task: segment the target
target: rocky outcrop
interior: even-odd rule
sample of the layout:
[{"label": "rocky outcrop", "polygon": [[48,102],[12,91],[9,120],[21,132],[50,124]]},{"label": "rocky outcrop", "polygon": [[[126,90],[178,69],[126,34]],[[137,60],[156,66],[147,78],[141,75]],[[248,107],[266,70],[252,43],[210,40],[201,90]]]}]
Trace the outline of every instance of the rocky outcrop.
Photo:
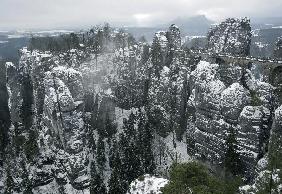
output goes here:
[{"label": "rocky outcrop", "polygon": [[249,171],[250,178],[255,174],[250,174],[255,172],[255,165],[260,158],[265,154],[268,140],[270,131],[269,125],[269,121],[271,116],[270,114],[270,110],[262,106],[245,106],[240,114],[239,119],[239,126],[238,130],[237,139],[239,147],[239,152],[244,162],[246,167]]},{"label": "rocky outcrop", "polygon": [[231,124],[237,124],[240,113],[245,106],[249,104],[250,100],[250,94],[248,90],[238,83],[234,83],[221,93],[221,110],[223,117],[224,115],[225,120]]},{"label": "rocky outcrop", "polygon": [[[43,123],[48,128],[58,137],[60,150],[57,148],[53,151],[57,152],[60,156],[56,155],[56,159],[55,163],[58,163],[57,170],[58,173],[56,177],[60,182],[65,183],[69,180],[72,184],[74,188],[79,189],[86,188],[89,183],[89,178],[81,180],[81,177],[87,176],[87,167],[85,165],[89,157],[85,149],[87,141],[86,138],[87,131],[84,127],[83,112],[77,106],[82,103],[81,100],[83,96],[82,82],[80,73],[72,68],[70,68],[63,66],[56,66],[49,71],[45,73],[44,86],[45,84],[45,99]],[[62,177],[60,171],[68,173]]]},{"label": "rocky outcrop", "polygon": [[282,59],[282,37],[278,38],[278,39],[275,45],[276,46],[274,52],[274,57],[279,58],[277,59]]},{"label": "rocky outcrop", "polygon": [[249,101],[249,93],[245,88],[238,83],[233,84],[227,88],[223,82],[219,80],[220,76],[218,69],[220,69],[218,65],[202,61],[198,65],[196,69],[191,73],[190,78],[191,87],[193,91],[189,101],[193,102],[196,110],[195,119],[195,129],[194,133],[195,137],[195,148],[197,151],[197,155],[203,159],[208,159],[210,162],[219,164],[223,162],[225,153],[226,146],[225,143],[230,125],[237,125],[240,113],[244,107]]},{"label": "rocky outcrop", "polygon": [[83,93],[82,78],[82,73],[72,68],[69,68],[65,66],[56,66],[58,67],[54,67],[52,71],[53,74],[64,82],[70,91],[75,102],[83,99]]},{"label": "rocky outcrop", "polygon": [[[274,69],[270,79],[273,85],[273,86],[277,87],[275,89],[275,93],[280,105],[282,102],[282,85],[281,87],[282,79],[282,67],[278,67]],[[282,59],[282,37],[280,37],[276,43],[274,53],[274,57],[280,60]]]},{"label": "rocky outcrop", "polygon": [[178,27],[174,24],[172,24],[169,28],[169,29],[166,36],[167,36],[167,38],[169,45],[170,49],[175,50],[175,51],[180,49],[181,45],[181,40],[180,31]]},{"label": "rocky outcrop", "polygon": [[155,40],[156,44],[159,44],[163,52],[166,52],[168,40],[167,41],[166,32],[164,31],[160,31],[156,33],[154,38],[154,42]]},{"label": "rocky outcrop", "polygon": [[[273,193],[277,194],[282,192],[282,180],[281,173],[282,167],[281,163],[282,151],[281,144],[282,146],[282,141],[281,137],[282,133],[281,129],[282,125],[282,105],[275,110],[274,119],[270,134],[269,143],[267,146],[268,152],[264,157],[259,160],[257,167],[257,171],[258,173],[253,182],[249,185],[242,186],[239,190],[241,194],[258,193]],[[254,114],[259,118],[263,114]],[[262,110],[260,106],[260,113],[268,110]],[[257,135],[253,135],[253,137],[257,138]],[[258,130],[261,127],[257,127]]]},{"label": "rocky outcrop", "polygon": [[240,83],[243,73],[242,67],[241,67],[237,64],[233,63],[229,64],[223,63],[219,63],[219,76],[221,81],[227,86],[229,86],[233,83]]},{"label": "rocky outcrop", "polygon": [[[84,126],[83,114],[82,110],[77,107],[84,102],[81,101],[84,94],[82,83],[82,77],[80,72],[71,67],[64,65],[63,60],[60,56],[54,55],[47,53],[35,51],[31,52],[25,49],[21,49],[21,56],[18,68],[8,62],[7,67],[8,85],[10,92],[10,101],[11,119],[13,124],[11,132],[15,138],[22,138],[26,139],[27,132],[22,129],[21,103],[22,99],[21,92],[21,84],[20,77],[28,74],[31,78],[33,89],[34,103],[32,107],[33,113],[33,122],[32,126],[38,136],[38,148],[39,153],[35,156],[30,164],[25,167],[28,174],[30,183],[35,190],[40,187],[56,182],[61,187],[69,183],[72,188],[83,189],[89,186],[89,181],[87,163],[89,159],[89,155],[85,147],[87,142],[86,136],[87,132]],[[23,184],[25,180],[21,177],[25,176],[22,165],[27,163],[26,158],[21,155],[19,157],[17,152],[10,155],[11,166],[8,167],[13,171],[12,177],[19,180],[14,186],[20,191],[24,188]],[[79,63],[79,61],[73,61],[73,67],[75,63]],[[20,139],[15,139],[16,145]],[[70,56],[74,56],[73,52]],[[20,149],[16,147],[16,150]]]},{"label": "rocky outcrop", "polygon": [[250,49],[251,37],[251,33],[250,20],[246,18],[242,19],[243,20],[230,18],[216,26],[212,29],[210,31],[208,34],[208,50],[209,50],[215,53],[224,53],[234,55],[246,56],[249,55]]},{"label": "rocky outcrop", "polygon": [[[195,70],[191,73],[189,82],[192,95],[189,97],[189,105],[195,109],[195,115],[193,115],[195,121],[195,125],[190,125],[192,129],[188,127],[188,132],[194,135],[188,135],[189,142],[193,142],[192,147],[194,147],[195,155],[199,158],[214,164],[221,165],[224,161],[227,148],[226,141],[231,131],[235,133],[238,148],[237,152],[240,154],[240,158],[247,170],[246,177],[250,179],[254,177],[258,160],[266,154],[271,125],[272,111],[274,105],[273,88],[270,84],[255,79],[252,70],[235,63],[228,64],[224,61],[216,60],[217,64],[213,64],[201,61]],[[215,53],[245,56],[249,54],[250,37],[251,39],[249,19],[238,20],[234,19],[228,19],[214,28],[208,33],[208,50]],[[190,136],[194,136],[194,140],[190,140]]]},{"label": "rocky outcrop", "polygon": [[[271,113],[270,109],[272,106],[272,87],[268,84],[254,80],[248,83],[252,90],[245,89],[238,81],[236,75],[232,78],[235,82],[228,87],[221,81],[221,77],[219,65],[201,61],[195,70],[191,73],[189,82],[192,93],[188,102],[190,106],[195,108],[195,113],[194,117],[195,121],[194,129],[188,129],[190,134],[194,140],[194,145],[195,155],[201,159],[215,164],[220,165],[224,162],[226,148],[226,141],[231,129],[235,130],[236,137],[238,144],[238,152],[244,165],[248,170],[248,176],[253,177],[254,175],[257,161],[266,153],[271,124]],[[254,101],[252,98],[256,98],[260,105],[253,105]],[[256,92],[255,96],[251,93],[254,89]]]}]

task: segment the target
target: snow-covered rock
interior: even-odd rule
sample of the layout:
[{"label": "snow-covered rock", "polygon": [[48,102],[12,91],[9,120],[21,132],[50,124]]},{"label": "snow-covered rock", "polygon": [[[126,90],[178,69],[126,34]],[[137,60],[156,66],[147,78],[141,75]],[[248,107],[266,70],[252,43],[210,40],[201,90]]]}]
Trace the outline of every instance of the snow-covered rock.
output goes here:
[{"label": "snow-covered rock", "polygon": [[262,106],[245,106],[240,114],[239,119],[239,127],[238,132],[237,139],[239,146],[239,152],[245,165],[250,171],[254,173],[256,164],[259,158],[265,154],[265,148],[266,144],[267,136],[270,132],[268,131],[270,130],[268,125],[270,117],[270,110]]},{"label": "snow-covered rock", "polygon": [[220,105],[221,107],[221,111],[224,117],[230,121],[236,123],[236,121],[238,118],[240,114],[240,113],[244,107],[245,106],[250,102],[250,95],[248,90],[243,87],[240,83],[233,83],[233,84],[223,91],[221,95],[221,101]]},{"label": "snow-covered rock", "polygon": [[251,39],[251,31],[250,20],[246,18],[242,19],[236,19],[230,18],[225,21],[214,27],[208,34],[208,49],[213,52],[218,53],[223,53],[237,55],[245,56],[249,54]]},{"label": "snow-covered rock", "polygon": [[130,185],[129,192],[128,190],[127,194],[161,194],[161,188],[163,188],[168,182],[168,180],[166,179],[153,176],[147,174],[145,175],[140,177],[132,182]]}]

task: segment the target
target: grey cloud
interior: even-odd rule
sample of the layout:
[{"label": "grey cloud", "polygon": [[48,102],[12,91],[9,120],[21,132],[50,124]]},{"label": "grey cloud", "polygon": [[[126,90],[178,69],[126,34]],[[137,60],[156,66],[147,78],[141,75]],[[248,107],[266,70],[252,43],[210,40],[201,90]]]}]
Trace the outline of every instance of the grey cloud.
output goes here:
[{"label": "grey cloud", "polygon": [[82,26],[93,25],[106,21],[112,23],[121,23],[131,25],[151,25],[157,23],[161,23],[172,20],[177,17],[182,16],[190,16],[198,14],[204,14],[209,18],[217,21],[227,17],[238,17],[242,16],[257,17],[271,17],[282,16],[282,0],[98,0],[11,0],[0,0],[0,29],[9,28],[42,28],[72,26]]}]

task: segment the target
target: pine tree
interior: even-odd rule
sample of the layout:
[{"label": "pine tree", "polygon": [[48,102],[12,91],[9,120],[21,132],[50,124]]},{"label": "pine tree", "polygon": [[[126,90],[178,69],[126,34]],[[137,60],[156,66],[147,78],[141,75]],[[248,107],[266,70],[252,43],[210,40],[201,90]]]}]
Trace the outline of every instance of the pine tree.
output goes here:
[{"label": "pine tree", "polygon": [[9,142],[9,137],[8,132],[10,127],[11,121],[9,108],[8,103],[9,97],[6,82],[7,82],[6,71],[5,65],[3,61],[1,61],[1,56],[0,58],[0,167],[2,161],[1,161],[4,157],[4,155],[5,149]]},{"label": "pine tree", "polygon": [[97,172],[95,163],[94,160],[91,164],[91,175],[90,190],[90,194],[104,194],[108,193],[106,191],[106,187],[99,173]]},{"label": "pine tree", "polygon": [[23,194],[33,194],[32,190],[33,186],[32,188],[32,183],[30,179],[29,178],[28,172],[26,168],[25,162],[26,161],[22,160],[21,165],[23,170],[22,177],[23,182],[22,180],[23,190]]},{"label": "pine tree", "polygon": [[106,137],[110,138],[117,132],[117,128],[116,125],[111,121],[108,111],[106,114],[105,125],[105,127]]},{"label": "pine tree", "polygon": [[127,39],[128,47],[136,45],[137,43],[135,39],[131,34],[127,34]]},{"label": "pine tree", "polygon": [[126,193],[128,185],[126,181],[125,176],[126,169],[123,168],[122,162],[120,156],[120,152],[118,143],[114,140],[113,141],[113,146],[111,147],[110,156],[110,164],[112,171],[111,176],[109,182],[109,189],[108,193],[111,194]]},{"label": "pine tree", "polygon": [[93,136],[94,130],[93,124],[95,123],[95,118],[93,118],[94,102],[94,94],[91,92],[90,94],[89,92],[85,94],[84,99],[85,104],[84,108],[84,112],[88,114],[91,113],[91,118],[90,118],[87,116],[86,115],[84,120],[85,122],[85,127],[89,136],[89,148],[93,151],[97,150],[96,149],[95,141]]},{"label": "pine tree", "polygon": [[141,58],[141,64],[144,65],[146,64],[150,57],[150,49],[149,45],[145,44],[143,47]]},{"label": "pine tree", "polygon": [[151,129],[150,130],[149,125],[147,122],[145,118],[145,115],[140,111],[138,116],[139,120],[138,127],[138,136],[136,140],[135,139],[137,150],[137,154],[141,163],[141,170],[142,170],[141,174],[153,174],[155,169],[155,165],[154,160],[152,149],[152,143],[153,137]]},{"label": "pine tree", "polygon": [[104,46],[105,42],[103,32],[100,28],[97,32],[96,36],[95,34],[95,39],[98,43],[99,47],[100,45],[101,51],[104,51]]},{"label": "pine tree", "polygon": [[275,58],[282,59],[282,35],[281,38],[280,36],[275,44],[274,54],[273,54]]},{"label": "pine tree", "polygon": [[279,173],[280,183],[279,183],[275,185],[275,183],[273,175],[274,171],[278,169],[282,169],[282,141],[281,134],[279,131],[280,128],[276,126],[278,124],[275,124],[273,129],[275,129],[273,131],[270,139],[269,152],[268,170],[270,171],[270,175],[266,184],[266,187],[261,190],[263,190],[268,193],[272,193],[272,190],[279,187],[277,186],[282,183],[282,174],[281,172]]},{"label": "pine tree", "polygon": [[108,194],[116,194],[121,193],[119,194],[126,193],[127,189],[128,189],[128,185],[127,183],[120,175],[121,172],[117,168],[113,168],[111,176],[109,182],[109,189]]},{"label": "pine tree", "polygon": [[59,186],[58,190],[60,194],[66,194],[66,189],[65,191],[64,185],[59,185]]},{"label": "pine tree", "polygon": [[145,36],[141,36],[138,41],[142,43],[146,43],[147,41]]},{"label": "pine tree", "polygon": [[133,139],[134,139],[136,134],[135,131],[134,127],[135,123],[135,116],[132,112],[129,116],[128,120],[126,121],[124,121],[123,125],[125,132],[125,134],[128,138]]},{"label": "pine tree", "polygon": [[103,29],[103,34],[105,42],[105,45],[103,46],[108,46],[109,41],[110,43],[111,35],[111,28],[109,24],[110,23],[105,23]]},{"label": "pine tree", "polygon": [[109,191],[108,193],[110,194],[123,193],[123,189],[121,183],[122,180],[120,179],[118,170],[115,167],[113,170],[112,168],[112,172],[109,182]]},{"label": "pine tree", "polygon": [[78,34],[72,33],[71,32],[69,36],[70,40],[70,44],[71,46],[69,47],[74,48],[78,48],[79,46],[79,39],[77,35]]},{"label": "pine tree", "polygon": [[100,46],[98,40],[95,40],[93,46],[94,53],[95,55],[95,59],[96,67],[97,69],[98,61],[98,56],[101,51],[101,47]]},{"label": "pine tree", "polygon": [[[132,113],[127,121],[128,122],[124,122],[124,131],[125,132],[120,135],[120,142],[119,142],[122,155],[121,157],[122,169],[126,169],[126,171],[124,174],[124,180],[126,180],[127,186],[128,187],[131,182],[144,173],[144,169],[142,166],[142,162],[143,158],[141,159],[142,152],[140,147],[137,147],[141,144],[137,145],[137,139],[138,137],[137,132],[134,127],[136,123],[136,116]],[[143,147],[145,146],[140,146]]]},{"label": "pine tree", "polygon": [[93,112],[94,106],[93,107],[94,103],[94,94],[91,92],[87,92],[84,97],[84,104],[85,102],[84,108],[84,112]]},{"label": "pine tree", "polygon": [[14,181],[10,171],[10,167],[8,165],[7,170],[7,174],[5,187],[4,194],[12,194],[13,192],[14,185]]},{"label": "pine tree", "polygon": [[116,48],[118,49],[122,48],[123,52],[123,56],[124,54],[124,53],[126,45],[126,40],[125,33],[121,28],[118,33],[116,35],[114,40]]},{"label": "pine tree", "polygon": [[35,155],[38,154],[39,150],[37,142],[38,136],[35,130],[30,130],[29,132],[29,136],[27,141],[25,143],[24,148],[26,156],[28,160],[28,161],[32,161]]},{"label": "pine tree", "polygon": [[189,96],[189,86],[187,80],[187,74],[186,72],[184,78],[183,83],[183,87],[181,95],[180,111],[180,118],[178,130],[176,132],[177,139],[180,141],[181,140],[183,135],[186,130],[187,126],[187,104]]},{"label": "pine tree", "polygon": [[157,37],[154,37],[154,39],[152,45],[151,59],[153,66],[154,72],[157,77],[160,78],[160,72],[162,69],[164,64],[162,52],[161,46],[159,42]]},{"label": "pine tree", "polygon": [[156,168],[154,158],[153,151],[152,140],[153,142],[153,137],[151,129],[150,130],[149,125],[147,122],[144,127],[145,129],[144,138],[143,143],[144,141],[144,148],[143,153],[144,151],[144,165],[143,163],[144,167],[145,173],[150,174],[154,174]]},{"label": "pine tree", "polygon": [[32,108],[33,100],[33,87],[31,79],[29,74],[22,76],[22,83],[21,94],[23,101],[22,100],[21,113],[21,117],[26,131],[28,131],[31,129],[32,123],[32,118],[33,112]]},{"label": "pine tree", "polygon": [[97,125],[98,109],[98,101],[99,103],[98,93],[95,98],[95,100],[93,104],[92,105],[88,104],[90,105],[88,106],[92,106],[91,111],[92,111],[91,113],[91,117],[89,131],[89,145],[92,150],[92,151],[96,150],[96,145],[94,137],[94,131],[97,130]]},{"label": "pine tree", "polygon": [[96,158],[98,166],[101,171],[104,170],[106,160],[105,153],[105,145],[103,139],[102,140],[101,136],[99,136],[97,146],[97,158]]},{"label": "pine tree", "polygon": [[236,140],[234,129],[231,127],[229,134],[226,141],[226,146],[227,148],[225,156],[224,164],[227,174],[230,173],[232,173],[232,175],[239,175],[243,173],[243,167],[242,162],[241,162],[239,153],[236,151],[238,150],[237,146],[238,144]]},{"label": "pine tree", "polygon": [[91,125],[93,129],[93,130],[97,129],[97,124],[98,110],[99,102],[99,98],[98,93],[95,98],[95,99],[92,111],[91,120]]}]

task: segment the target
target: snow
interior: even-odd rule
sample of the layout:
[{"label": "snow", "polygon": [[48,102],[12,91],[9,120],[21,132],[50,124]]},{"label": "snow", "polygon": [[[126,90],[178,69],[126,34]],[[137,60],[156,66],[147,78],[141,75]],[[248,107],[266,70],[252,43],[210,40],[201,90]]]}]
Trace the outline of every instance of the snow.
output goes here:
[{"label": "snow", "polygon": [[8,43],[10,41],[0,41],[0,44]]},{"label": "snow", "polygon": [[168,74],[170,71],[170,69],[166,66],[164,66],[162,71],[163,71],[164,74]]},{"label": "snow", "polygon": [[223,91],[221,97],[221,107],[226,107],[224,108],[231,106],[231,108],[239,107],[243,105],[245,101],[249,101],[249,93],[243,86],[238,83],[233,83],[233,84]]},{"label": "snow", "polygon": [[275,118],[280,118],[282,115],[282,105],[278,107],[275,111]]},{"label": "snow", "polygon": [[161,194],[161,188],[163,188],[169,181],[166,179],[153,176],[147,174],[137,179],[130,184],[130,188],[127,194]]},{"label": "snow", "polygon": [[74,32],[75,31],[63,30],[48,30],[44,31],[40,31],[36,32],[33,33],[43,34],[47,34],[48,32],[48,34],[59,33],[64,33],[65,34]]},{"label": "snow", "polygon": [[113,95],[113,93],[111,89],[112,88],[108,88],[108,89],[104,91],[105,94],[111,96]]},{"label": "snow", "polygon": [[165,37],[166,32],[162,31],[160,31],[156,33],[156,35],[159,39],[161,41],[167,41],[166,35]]},{"label": "snow", "polygon": [[167,41],[166,32],[164,31],[160,31],[155,34],[155,35],[157,39],[157,40],[159,43],[162,49],[165,49],[167,45],[168,39]]},{"label": "snow", "polygon": [[88,181],[89,180],[89,176],[88,176],[85,175],[81,176],[75,179],[75,182],[79,182]]},{"label": "snow", "polygon": [[191,76],[195,78],[194,83],[200,82],[204,80],[208,81],[213,80],[216,78],[216,73],[218,68],[218,64],[212,64],[206,61],[200,61],[197,66],[197,67],[191,74]]},{"label": "snow", "polygon": [[255,44],[257,47],[261,49],[267,47],[268,45],[269,44],[265,44],[261,42],[255,42]]},{"label": "snow", "polygon": [[[60,186],[55,182],[57,181],[52,181],[52,182],[46,185],[37,187],[33,189],[33,193],[36,194],[61,194],[60,190],[59,192],[59,188]],[[77,190],[72,187],[69,183],[61,187],[65,188],[64,189],[64,192],[68,194],[90,194],[90,193],[89,189],[81,190]]]},{"label": "snow", "polygon": [[[157,167],[157,171],[159,174],[168,175],[168,171],[170,166],[175,162],[181,163],[183,162],[187,162],[191,161],[191,155],[188,154],[187,149],[187,145],[185,141],[177,141],[174,133],[170,133],[166,138],[163,138],[158,135],[155,135],[153,149],[154,147],[154,153]],[[162,152],[162,155],[160,155],[160,152]]]},{"label": "snow", "polygon": [[123,126],[123,121],[124,119],[128,119],[130,114],[133,113],[133,114],[138,113],[138,109],[136,108],[132,108],[129,110],[125,110],[118,107],[115,107],[115,112],[117,127],[120,131],[121,130]]},{"label": "snow", "polygon": [[206,36],[202,36],[196,35],[194,36],[185,36],[184,38],[185,42],[188,41],[190,41],[194,39],[201,38],[206,38]]},{"label": "snow", "polygon": [[72,68],[68,68],[64,66],[58,66],[53,68],[53,72],[57,74],[58,75],[71,76],[69,77],[75,76],[77,75],[81,77],[81,72],[78,71]]},{"label": "snow", "polygon": [[263,107],[249,106],[245,106],[242,111],[240,115],[240,117],[243,117],[248,119],[249,120],[260,120],[261,117],[267,113],[268,114],[270,114],[270,112],[267,108]]},{"label": "snow", "polygon": [[26,35],[18,34],[14,34],[12,35],[8,35],[8,39],[21,38],[26,37]]},{"label": "snow", "polygon": [[11,68],[9,67],[16,68],[14,64],[11,62],[6,62],[6,68]]}]

